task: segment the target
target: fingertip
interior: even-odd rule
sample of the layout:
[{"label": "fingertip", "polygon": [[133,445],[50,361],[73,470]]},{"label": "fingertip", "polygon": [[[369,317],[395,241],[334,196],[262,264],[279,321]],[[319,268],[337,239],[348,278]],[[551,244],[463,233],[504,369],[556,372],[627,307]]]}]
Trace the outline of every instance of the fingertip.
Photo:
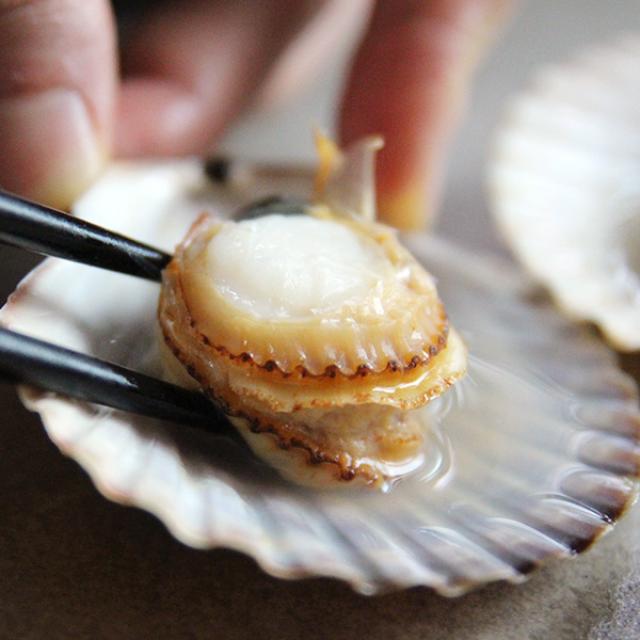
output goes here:
[{"label": "fingertip", "polygon": [[386,146],[380,155],[377,173],[379,211],[384,220],[402,228],[419,228],[432,222],[441,186],[449,142],[465,106],[471,73],[477,61],[480,43],[486,44],[487,27],[506,15],[507,0],[434,0],[418,2],[414,0],[381,1],[376,4],[372,20],[355,57],[341,105],[339,128],[343,143],[348,144],[358,138],[376,133],[384,135]]},{"label": "fingertip", "polygon": [[104,165],[107,155],[107,144],[99,140],[82,98],[75,92],[63,89],[51,89],[37,94],[0,100],[0,139],[2,146],[0,157],[0,184],[5,189],[58,208],[67,208],[98,174]]},{"label": "fingertip", "polygon": [[404,231],[421,230],[425,225],[427,220],[433,216],[434,199],[433,194],[421,182],[417,181],[413,183],[408,183],[401,188],[392,190],[381,191],[378,196],[377,207],[379,217],[387,223]]},{"label": "fingertip", "polygon": [[101,170],[109,151],[116,79],[115,39],[110,6],[106,0],[26,0],[16,3],[0,3],[0,185],[17,193],[61,207],[67,207]]}]

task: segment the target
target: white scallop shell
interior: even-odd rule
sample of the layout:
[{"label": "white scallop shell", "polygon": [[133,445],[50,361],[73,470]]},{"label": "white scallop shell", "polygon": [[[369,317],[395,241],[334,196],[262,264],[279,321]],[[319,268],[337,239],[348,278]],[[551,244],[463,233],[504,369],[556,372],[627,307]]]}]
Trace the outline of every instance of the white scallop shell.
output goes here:
[{"label": "white scallop shell", "polygon": [[[613,355],[588,332],[570,325],[552,310],[527,301],[522,281],[508,268],[433,238],[417,235],[408,240],[411,250],[438,279],[440,292],[455,325],[461,329],[471,354],[469,375],[452,392],[428,406],[433,423],[432,444],[422,469],[394,485],[388,493],[315,491],[287,484],[239,442],[31,390],[21,392],[26,405],[39,413],[52,440],[86,469],[101,492],[112,500],[141,507],[157,515],[178,539],[197,547],[229,546],[252,555],[268,573],[289,578],[320,574],[343,579],[366,595],[391,588],[427,585],[446,595],[457,595],[491,580],[522,581],[527,573],[550,557],[570,557],[606,532],[634,498],[640,466],[640,419],[634,382],[618,370]],[[23,281],[0,316],[12,328],[150,373],[158,373],[154,333],[157,284],[50,258]],[[114,167],[78,204],[78,213],[93,221],[170,251],[200,209],[220,201],[220,193],[207,186],[197,161],[168,164]]]},{"label": "white scallop shell", "polygon": [[494,213],[509,243],[518,257],[537,279],[549,288],[556,302],[574,317],[595,322],[617,349],[633,351],[640,349],[640,35],[624,37],[613,45],[584,53],[565,65],[547,68],[537,74],[528,91],[515,99],[498,133],[489,182]]}]

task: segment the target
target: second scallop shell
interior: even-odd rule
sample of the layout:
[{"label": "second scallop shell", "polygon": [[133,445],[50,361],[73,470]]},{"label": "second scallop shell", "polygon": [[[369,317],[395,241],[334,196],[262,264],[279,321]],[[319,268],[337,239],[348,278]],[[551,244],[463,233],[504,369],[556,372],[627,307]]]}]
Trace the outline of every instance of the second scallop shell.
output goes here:
[{"label": "second scallop shell", "polygon": [[596,323],[615,347],[626,352],[640,349],[640,35],[624,37],[612,45],[587,51],[566,64],[544,69],[537,74],[528,91],[515,99],[497,136],[495,154],[490,173],[490,191],[495,215],[510,245],[520,260],[540,282],[549,288],[556,302],[573,317]]}]

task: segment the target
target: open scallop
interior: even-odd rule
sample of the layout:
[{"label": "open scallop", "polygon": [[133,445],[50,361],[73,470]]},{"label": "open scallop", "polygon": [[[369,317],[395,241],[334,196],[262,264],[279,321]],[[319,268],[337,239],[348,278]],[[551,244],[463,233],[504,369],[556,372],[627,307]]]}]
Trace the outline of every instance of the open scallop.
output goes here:
[{"label": "open scallop", "polygon": [[595,322],[614,346],[623,351],[640,350],[640,72],[640,37],[626,36],[611,46],[590,50],[564,65],[546,68],[537,74],[528,91],[515,99],[498,133],[489,182],[494,213],[512,249],[537,280],[549,288],[556,302],[574,318]]},{"label": "open scallop", "polygon": [[[158,516],[178,539],[197,547],[229,546],[252,555],[268,573],[288,578],[323,575],[343,579],[365,594],[423,584],[447,595],[457,595],[486,582],[502,579],[517,582],[546,559],[573,556],[607,531],[634,499],[640,464],[640,419],[634,382],[618,369],[613,355],[587,331],[572,326],[550,308],[528,301],[528,285],[508,267],[432,237],[416,235],[404,239],[415,256],[437,279],[440,296],[469,350],[469,373],[451,391],[425,406],[425,419],[430,424],[421,466],[382,493],[363,489],[332,491],[299,487],[285,481],[238,440],[150,420],[32,390],[21,390],[26,405],[39,413],[52,440],[86,469],[102,493],[114,500],[146,509]],[[50,258],[23,281],[1,314],[2,323],[21,331],[156,375],[160,369],[155,323],[159,285]],[[77,204],[77,215],[172,252],[201,210],[219,211],[230,194],[208,183],[199,161],[184,160],[159,164],[116,164]]]}]

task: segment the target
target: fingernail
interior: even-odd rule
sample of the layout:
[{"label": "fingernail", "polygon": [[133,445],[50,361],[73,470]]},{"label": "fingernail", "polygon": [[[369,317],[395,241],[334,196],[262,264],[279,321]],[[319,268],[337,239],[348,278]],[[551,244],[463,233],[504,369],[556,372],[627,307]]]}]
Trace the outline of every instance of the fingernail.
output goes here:
[{"label": "fingernail", "polygon": [[377,205],[380,219],[386,223],[405,231],[423,229],[427,224],[431,216],[428,208],[427,195],[424,188],[418,185],[413,185],[390,193],[380,194]]},{"label": "fingernail", "polygon": [[67,207],[88,185],[101,169],[106,156],[106,146],[99,142],[85,105],[79,94],[73,91],[64,89],[52,89],[39,93],[0,100],[0,184],[3,188],[57,207]]},{"label": "fingernail", "polygon": [[387,166],[378,166],[378,193],[377,210],[381,220],[404,231],[424,230],[433,226],[437,217],[443,183],[444,171],[447,161],[446,137],[432,136],[427,150],[413,157],[413,163],[407,168],[396,167],[395,173],[389,172]]}]

